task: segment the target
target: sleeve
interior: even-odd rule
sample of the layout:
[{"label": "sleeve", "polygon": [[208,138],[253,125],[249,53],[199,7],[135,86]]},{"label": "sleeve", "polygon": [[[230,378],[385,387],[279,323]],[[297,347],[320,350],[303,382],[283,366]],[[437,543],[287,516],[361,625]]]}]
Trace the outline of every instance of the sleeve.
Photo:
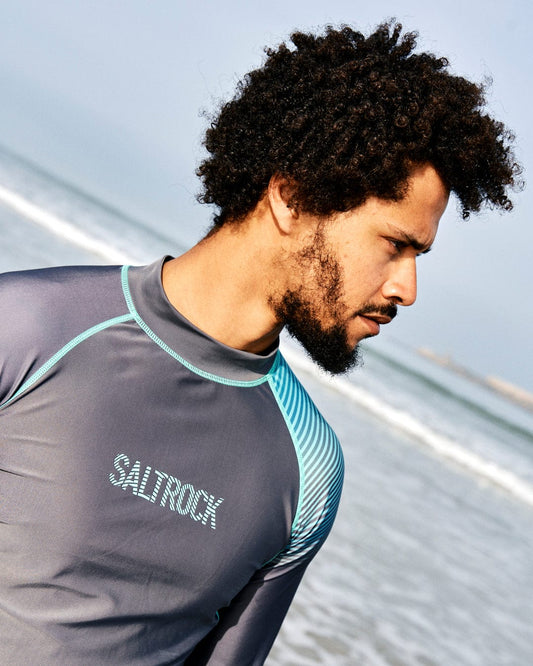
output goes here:
[{"label": "sleeve", "polygon": [[259,571],[233,600],[229,606],[221,611],[219,623],[200,643],[186,661],[186,666],[261,666],[265,661],[277,635],[307,566],[308,560],[297,567],[290,568],[283,572],[277,570]]},{"label": "sleeve", "polygon": [[[336,471],[335,482],[327,481],[325,494],[315,507],[313,500],[307,502],[307,509],[294,525],[291,541],[283,552],[271,562],[271,566],[259,570],[227,607],[221,611],[219,623],[195,649],[186,662],[186,666],[261,666],[266,659],[308,565],[326,540],[333,523],[338,507],[343,474],[342,456],[332,466]],[[316,499],[316,485],[313,485],[312,499]]]},{"label": "sleeve", "polygon": [[300,466],[300,487],[298,507],[294,518],[289,542],[284,550],[264,568],[259,570],[245,587],[221,613],[219,623],[200,643],[186,662],[187,666],[261,666],[267,657],[307,566],[325,541],[334,522],[341,495],[344,470],[342,451],[335,434],[320,414],[303,388],[286,366],[281,366],[279,375],[272,379],[273,388],[295,443]]}]

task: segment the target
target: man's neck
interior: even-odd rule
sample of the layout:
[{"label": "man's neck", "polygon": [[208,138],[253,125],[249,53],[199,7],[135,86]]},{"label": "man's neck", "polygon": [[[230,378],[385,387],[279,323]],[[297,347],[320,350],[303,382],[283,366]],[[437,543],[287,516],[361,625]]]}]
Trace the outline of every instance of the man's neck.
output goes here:
[{"label": "man's neck", "polygon": [[276,286],[269,235],[268,225],[260,225],[257,218],[223,227],[209,235],[186,253],[166,263],[163,269],[163,287],[172,305],[193,324],[212,337],[228,346],[259,354],[277,341],[282,326],[276,319],[269,302],[269,296]]}]

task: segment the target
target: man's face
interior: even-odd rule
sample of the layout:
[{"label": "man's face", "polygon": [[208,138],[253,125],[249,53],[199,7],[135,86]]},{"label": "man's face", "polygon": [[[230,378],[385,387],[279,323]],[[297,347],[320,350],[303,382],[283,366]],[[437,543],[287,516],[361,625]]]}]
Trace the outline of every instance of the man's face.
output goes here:
[{"label": "man's face", "polygon": [[301,213],[301,220],[308,232],[302,235],[291,255],[289,271],[289,287],[273,303],[278,319],[284,323],[289,333],[299,340],[309,354],[322,368],[334,374],[345,372],[357,363],[357,344],[365,338],[377,335],[381,324],[387,324],[396,314],[398,305],[410,306],[416,300],[416,258],[431,247],[448,200],[448,192],[434,168],[429,165],[416,169],[409,180],[409,188],[405,197],[397,203],[373,197],[357,208],[325,220]]}]

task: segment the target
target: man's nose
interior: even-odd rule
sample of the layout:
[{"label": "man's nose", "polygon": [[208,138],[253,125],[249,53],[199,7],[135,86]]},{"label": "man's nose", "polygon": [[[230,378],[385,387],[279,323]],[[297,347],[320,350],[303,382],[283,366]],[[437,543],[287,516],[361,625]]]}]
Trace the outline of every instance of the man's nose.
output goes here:
[{"label": "man's nose", "polygon": [[415,302],[417,294],[417,286],[416,263],[415,258],[406,257],[394,263],[387,281],[383,284],[383,295],[386,299],[399,305],[407,306],[411,305]]}]

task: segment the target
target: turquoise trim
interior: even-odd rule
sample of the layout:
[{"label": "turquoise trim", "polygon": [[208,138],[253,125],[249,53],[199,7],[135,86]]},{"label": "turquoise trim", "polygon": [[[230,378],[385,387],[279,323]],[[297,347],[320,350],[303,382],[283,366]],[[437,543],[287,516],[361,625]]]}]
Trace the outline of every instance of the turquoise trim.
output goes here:
[{"label": "turquoise trim", "polygon": [[296,526],[299,521],[304,498],[305,480],[306,474],[301,449],[298,443],[299,440],[291,418],[287,411],[286,407],[279,394],[278,389],[275,385],[273,377],[269,377],[269,384],[288,429],[292,440],[297,458],[300,476],[299,491],[299,495],[297,507],[291,528],[291,534],[293,534]]},{"label": "turquoise trim", "polygon": [[[299,472],[299,492],[297,506],[291,527],[291,541],[294,536],[299,522],[304,500],[305,480],[306,475],[304,463],[298,437],[291,418],[281,397],[274,373],[271,373],[269,377],[269,385],[287,427],[292,440],[298,464]],[[267,561],[262,563],[261,568],[265,567],[280,560],[285,551],[285,547]],[[282,365],[280,359],[280,371],[282,366],[287,367],[285,361]]]},{"label": "turquoise trim", "polygon": [[107,328],[117,324],[133,320],[132,314],[125,314],[100,323],[85,331],[78,335],[65,345],[57,352],[26,381],[22,385],[9,400],[0,405],[0,409],[4,408],[35,383],[45,374],[64,356],[79,344],[93,335]]},{"label": "turquoise trim", "polygon": [[128,276],[129,265],[122,266],[121,279],[123,292],[129,311],[139,326],[148,336],[154,342],[168,354],[190,370],[196,374],[214,382],[226,385],[240,387],[254,387],[262,384],[266,382],[271,374],[275,371],[279,363],[280,352],[278,352],[272,366],[267,374],[255,380],[234,380],[218,376],[203,370],[191,364],[177,353],[158,337],[154,331],[146,324],[137,311],[134,304],[129,287]]},{"label": "turquoise trim", "polygon": [[297,507],[291,528],[290,541],[281,552],[266,564],[275,567],[290,564],[307,558],[323,543],[333,523],[341,494],[344,466],[341,448],[333,431],[321,415],[308,395],[282,358],[278,371],[269,378],[270,386],[293,441],[300,471],[300,487]]}]

